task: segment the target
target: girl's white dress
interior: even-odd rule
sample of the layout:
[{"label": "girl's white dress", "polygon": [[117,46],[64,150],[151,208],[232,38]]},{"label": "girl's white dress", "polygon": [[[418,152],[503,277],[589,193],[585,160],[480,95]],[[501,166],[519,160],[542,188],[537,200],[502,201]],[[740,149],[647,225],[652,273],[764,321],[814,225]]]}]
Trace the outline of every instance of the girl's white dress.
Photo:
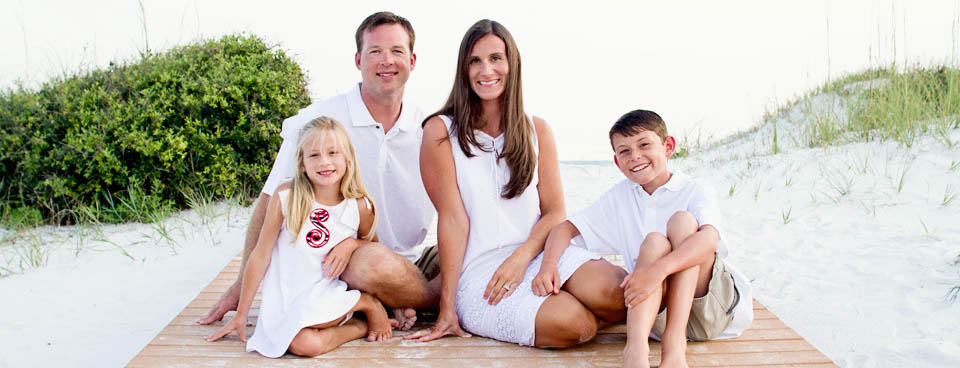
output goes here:
[{"label": "girl's white dress", "polygon": [[291,242],[291,234],[286,225],[289,189],[277,193],[281,201],[284,219],[281,231],[273,250],[271,260],[262,283],[260,314],[254,331],[245,348],[249,352],[256,351],[267,357],[279,357],[286,352],[293,338],[302,328],[332,321],[345,315],[360,299],[360,291],[347,289],[347,284],[338,278],[329,279],[323,275],[322,262],[326,255],[340,242],[348,237],[356,237],[360,220],[357,199],[346,199],[334,206],[324,206],[314,202],[314,207],[295,238],[295,242]]},{"label": "girl's white dress", "polygon": [[[456,170],[457,181],[462,200],[470,222],[470,228],[455,302],[457,315],[463,328],[472,333],[494,339],[532,346],[535,341],[535,319],[540,306],[548,298],[535,295],[532,290],[532,280],[539,271],[542,260],[542,252],[528,265],[521,283],[515,286],[513,294],[503,299],[495,306],[491,306],[483,298],[484,291],[494,272],[529,236],[540,215],[538,185],[538,175],[534,175],[531,183],[522,194],[511,199],[501,198],[501,191],[510,178],[510,172],[504,160],[497,160],[497,156],[504,148],[504,135],[494,138],[481,131],[475,131],[478,143],[487,147],[487,152],[473,147],[473,157],[468,157],[462,152],[455,132],[451,130],[451,117],[441,116],[449,133]],[[570,246],[563,254],[558,263],[558,271],[563,283],[585,262],[600,257],[582,248]],[[533,133],[533,149],[537,149],[536,133]]]}]

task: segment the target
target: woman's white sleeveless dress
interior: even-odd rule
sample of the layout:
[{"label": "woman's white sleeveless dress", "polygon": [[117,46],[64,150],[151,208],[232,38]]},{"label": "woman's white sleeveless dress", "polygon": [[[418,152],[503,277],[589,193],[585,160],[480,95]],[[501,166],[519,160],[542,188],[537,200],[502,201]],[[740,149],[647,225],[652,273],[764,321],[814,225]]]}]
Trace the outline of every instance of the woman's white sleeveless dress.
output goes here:
[{"label": "woman's white sleeveless dress", "polygon": [[248,352],[256,351],[267,357],[279,357],[286,352],[293,338],[302,328],[332,321],[344,316],[360,299],[360,291],[347,289],[347,284],[338,278],[329,279],[322,274],[322,261],[332,248],[348,237],[355,237],[359,224],[359,213],[356,199],[347,199],[334,206],[324,206],[314,202],[314,207],[292,243],[291,234],[286,226],[288,189],[277,193],[281,201],[284,219],[281,231],[273,250],[271,260],[262,283],[262,298],[259,316],[254,333],[248,341],[246,348]]},{"label": "woman's white sleeveless dress", "polygon": [[[499,340],[533,346],[535,341],[535,319],[540,306],[548,298],[535,295],[532,290],[532,280],[540,270],[542,252],[528,265],[521,283],[515,287],[513,294],[503,299],[496,306],[491,306],[483,298],[484,291],[494,272],[527,238],[540,217],[538,175],[534,175],[531,183],[522,194],[511,199],[501,198],[501,191],[510,178],[510,172],[504,160],[497,161],[497,156],[503,149],[504,135],[494,138],[481,131],[475,131],[478,143],[487,148],[488,152],[473,147],[473,157],[468,157],[461,151],[456,134],[451,129],[451,117],[441,116],[449,133],[460,194],[470,222],[470,228],[456,298],[456,310],[462,327],[471,333]],[[563,253],[558,263],[558,270],[563,283],[584,263],[600,257],[582,248],[570,247]],[[537,146],[536,134],[533,134],[535,151]]]}]

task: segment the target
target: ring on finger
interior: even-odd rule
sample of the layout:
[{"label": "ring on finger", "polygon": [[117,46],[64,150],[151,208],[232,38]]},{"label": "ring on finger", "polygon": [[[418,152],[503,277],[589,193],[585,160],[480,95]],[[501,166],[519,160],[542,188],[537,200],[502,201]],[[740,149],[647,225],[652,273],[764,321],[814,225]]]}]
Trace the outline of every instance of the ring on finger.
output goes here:
[{"label": "ring on finger", "polygon": [[512,290],[511,289],[509,285],[505,284],[504,283],[503,288],[506,289],[508,291]]}]

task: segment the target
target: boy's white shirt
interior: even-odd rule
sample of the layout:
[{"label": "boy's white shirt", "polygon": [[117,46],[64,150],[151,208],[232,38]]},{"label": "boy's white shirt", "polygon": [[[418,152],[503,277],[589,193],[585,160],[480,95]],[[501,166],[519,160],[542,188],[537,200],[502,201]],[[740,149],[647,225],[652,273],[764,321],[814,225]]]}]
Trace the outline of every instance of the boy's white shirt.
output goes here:
[{"label": "boy's white shirt", "polygon": [[[666,235],[666,223],[676,211],[689,211],[701,226],[709,224],[716,228],[720,236],[716,252],[719,259],[725,259],[729,252],[722,229],[722,217],[712,186],[704,181],[695,179],[681,172],[674,172],[669,180],[650,195],[638,184],[626,179],[615,185],[590,206],[567,218],[582,234],[574,239],[573,244],[600,253],[615,253],[623,257],[629,272],[633,272],[641,244],[649,233],[656,232]],[[725,261],[725,265],[733,277],[740,295],[740,301],[734,310],[734,317],[729,326],[715,339],[725,339],[737,337],[749,326],[753,319],[752,292],[749,280],[737,269]]]},{"label": "boy's white shirt", "polygon": [[376,233],[380,242],[398,254],[414,262],[419,259],[424,248],[422,243],[426,236],[435,212],[423,186],[419,168],[419,149],[422,138],[422,123],[425,116],[419,108],[411,103],[404,101],[399,119],[390,131],[384,134],[382,125],[374,120],[362,100],[359,82],[348,92],[311,104],[283,121],[281,134],[283,141],[262,192],[271,195],[280,184],[293,176],[296,171],[296,145],[300,131],[305,124],[319,116],[328,116],[340,122],[350,136],[357,158],[357,168],[367,190],[374,199],[379,218]]}]

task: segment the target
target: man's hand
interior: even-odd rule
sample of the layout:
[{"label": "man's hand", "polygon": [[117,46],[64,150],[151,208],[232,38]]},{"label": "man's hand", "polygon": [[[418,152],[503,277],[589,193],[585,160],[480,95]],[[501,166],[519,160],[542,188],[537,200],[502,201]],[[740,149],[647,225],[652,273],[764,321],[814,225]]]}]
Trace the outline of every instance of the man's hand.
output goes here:
[{"label": "man's hand", "polygon": [[218,301],[208,313],[202,318],[196,321],[197,324],[204,325],[208,325],[214,322],[222,320],[223,316],[228,312],[232,310],[237,310],[239,302],[241,282],[239,279],[224,292]]},{"label": "man's hand", "polygon": [[461,337],[471,337],[471,335],[461,329],[456,313],[451,310],[444,312],[442,310],[435,324],[431,328],[421,330],[403,337],[404,340],[409,340],[416,339],[417,342],[427,342],[449,335],[455,335]]}]

